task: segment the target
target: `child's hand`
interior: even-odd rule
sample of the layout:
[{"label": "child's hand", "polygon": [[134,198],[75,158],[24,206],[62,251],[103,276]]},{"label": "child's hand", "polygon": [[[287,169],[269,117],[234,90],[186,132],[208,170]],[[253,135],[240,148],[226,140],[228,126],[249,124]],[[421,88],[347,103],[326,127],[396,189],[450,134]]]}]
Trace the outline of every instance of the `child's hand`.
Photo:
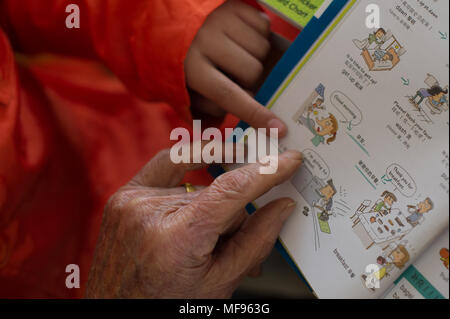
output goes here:
[{"label": "child's hand", "polygon": [[194,91],[193,104],[198,110],[204,113],[217,116],[222,115],[226,112],[232,113],[255,128],[278,128],[280,137],[286,133],[286,126],[274,114],[254,100],[248,92],[256,86],[263,72],[263,61],[269,52],[270,44],[268,38],[270,34],[270,20],[259,11],[248,5],[236,0],[229,0],[209,16],[195,38],[185,60],[185,69],[189,88]]}]

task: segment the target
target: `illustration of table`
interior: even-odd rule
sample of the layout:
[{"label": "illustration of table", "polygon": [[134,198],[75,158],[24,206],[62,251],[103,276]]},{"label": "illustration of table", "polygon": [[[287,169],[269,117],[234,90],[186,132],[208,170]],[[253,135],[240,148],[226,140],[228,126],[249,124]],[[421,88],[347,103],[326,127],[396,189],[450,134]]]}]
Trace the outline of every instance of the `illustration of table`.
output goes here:
[{"label": "illustration of table", "polygon": [[292,184],[301,195],[311,208],[312,208],[319,202],[322,197],[319,191],[327,184],[321,180],[317,177],[313,175],[306,165],[302,165],[296,173],[291,180]]},{"label": "illustration of table", "polygon": [[[306,165],[302,165],[296,173],[291,180],[292,185],[293,185],[305,201],[310,207],[309,209],[313,212],[316,208],[316,205],[319,204],[322,198],[320,191],[327,184],[317,177],[313,175]],[[328,221],[324,221],[319,218],[322,212],[322,211],[313,214],[318,218],[313,221],[322,232],[327,234],[331,234],[331,230]]]},{"label": "illustration of table", "polygon": [[[408,222],[405,215],[398,209],[393,209],[386,215],[380,212],[374,212],[373,210],[365,211],[360,209],[355,215],[353,229],[356,234],[368,250],[370,248],[375,244],[383,247],[387,247],[391,243],[401,239],[412,230],[413,226]],[[364,208],[368,207],[365,205],[360,205]]]}]

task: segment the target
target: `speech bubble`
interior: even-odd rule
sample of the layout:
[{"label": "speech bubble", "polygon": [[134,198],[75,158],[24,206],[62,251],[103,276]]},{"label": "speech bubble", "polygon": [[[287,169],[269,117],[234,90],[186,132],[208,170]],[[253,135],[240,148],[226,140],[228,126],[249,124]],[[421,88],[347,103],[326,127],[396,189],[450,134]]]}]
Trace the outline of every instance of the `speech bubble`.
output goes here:
[{"label": "speech bubble", "polygon": [[330,96],[331,103],[337,110],[344,119],[343,123],[351,123],[352,126],[358,126],[362,121],[362,113],[360,109],[354,104],[352,100],[343,93],[339,91],[334,91]]},{"label": "speech bubble", "polygon": [[390,182],[395,188],[397,190],[401,193],[406,197],[410,198],[416,193],[417,189],[416,184],[414,180],[411,176],[404,168],[397,164],[391,164],[386,170],[386,175],[390,181]]},{"label": "speech bubble", "polygon": [[313,150],[309,149],[304,149],[306,150],[302,151],[304,159],[304,163],[311,172],[313,175],[322,180],[325,180],[329,178],[330,174],[330,170],[328,166],[324,160],[320,156],[320,155]]}]

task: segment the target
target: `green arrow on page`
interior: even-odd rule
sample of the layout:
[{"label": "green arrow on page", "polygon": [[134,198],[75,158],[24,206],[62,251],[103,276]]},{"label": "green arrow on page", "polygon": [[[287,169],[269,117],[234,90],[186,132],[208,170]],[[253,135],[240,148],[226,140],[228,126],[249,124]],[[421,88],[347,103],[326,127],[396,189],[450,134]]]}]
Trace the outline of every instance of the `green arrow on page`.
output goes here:
[{"label": "green arrow on page", "polygon": [[393,179],[389,179],[385,176],[387,175],[383,175],[381,178],[381,179],[384,185],[385,184],[388,182],[391,182],[392,180]]}]

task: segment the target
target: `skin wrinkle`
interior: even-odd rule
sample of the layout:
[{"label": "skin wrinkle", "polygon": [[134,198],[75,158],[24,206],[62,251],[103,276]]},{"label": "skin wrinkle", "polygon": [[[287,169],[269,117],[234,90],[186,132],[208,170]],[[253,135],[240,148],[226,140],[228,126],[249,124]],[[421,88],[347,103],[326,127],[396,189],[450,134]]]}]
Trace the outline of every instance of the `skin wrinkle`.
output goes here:
[{"label": "skin wrinkle", "polygon": [[[177,226],[176,230],[182,231],[187,235],[183,236],[179,236],[172,239],[176,243],[173,247],[180,248],[187,253],[186,258],[193,263],[196,264],[205,259],[212,251],[219,237],[219,233],[212,234],[207,224],[195,224],[191,221],[187,221],[185,217],[186,213],[183,217],[186,221],[181,221]],[[205,238],[206,234],[208,234],[209,240],[208,241],[202,240],[195,240],[195,238]],[[192,243],[198,243],[194,247],[191,243],[192,240]],[[189,238],[192,238],[190,241]]]},{"label": "skin wrinkle", "polygon": [[[195,275],[195,267],[190,272],[189,270],[180,258],[183,254],[177,254],[177,252],[172,252],[174,253],[165,254],[165,257],[159,264],[160,269],[164,269],[167,268],[171,269],[175,272],[179,273],[179,281],[189,285],[189,278],[191,278],[193,272]],[[160,247],[161,252],[166,252],[172,250],[168,250],[164,246]],[[170,238],[168,238],[163,242],[170,243]],[[171,287],[172,281],[168,280],[167,281]]]},{"label": "skin wrinkle", "polygon": [[229,298],[240,282],[245,276],[239,275],[234,274],[232,268],[228,267],[217,258],[216,263],[219,264],[217,268],[211,269],[208,280],[212,280],[218,276],[223,278],[222,282],[217,283],[211,282],[210,284],[215,287],[216,293],[225,292],[225,298]]},{"label": "skin wrinkle", "polygon": [[[174,257],[173,261],[168,262],[168,265],[172,265],[170,266],[173,267],[178,268],[177,264],[179,263],[178,260],[179,259],[177,254],[175,254]],[[162,229],[159,233],[163,234],[165,233]],[[202,266],[203,265],[200,265],[195,268],[198,268]],[[165,224],[161,222],[160,225],[164,225]],[[165,251],[165,249],[161,249],[164,251]],[[162,207],[163,209],[166,207]],[[156,206],[158,206],[157,203]],[[169,256],[171,256],[170,254]],[[158,226],[157,227],[158,229]]]},{"label": "skin wrinkle", "polygon": [[[298,166],[298,162],[280,155],[280,165],[288,166],[283,170],[276,173],[280,176],[267,176],[263,179],[257,173],[258,164],[227,173],[209,187],[193,193],[175,193],[174,188],[167,188],[168,195],[163,195],[163,187],[154,188],[135,184],[127,184],[107,202],[93,264],[86,293],[86,297],[113,298],[228,298],[246,275],[251,273],[267,256],[282,225],[280,214],[290,202],[285,199],[267,205],[250,217],[245,213],[244,208],[254,194],[267,191],[283,179],[291,178],[285,172],[294,172]],[[150,174],[139,175],[157,179],[157,173],[164,174],[171,169],[178,171],[179,168],[167,162],[165,168],[160,168],[161,162],[156,165],[151,163],[144,168],[158,170]],[[166,178],[166,183],[178,185],[185,174],[180,174],[180,180],[176,183]],[[222,204],[228,200],[227,208]],[[184,167],[185,172],[190,167]]]},{"label": "skin wrinkle", "polygon": [[[107,241],[105,235],[97,248],[98,251],[103,252],[94,261],[94,265],[100,264],[96,267],[95,265],[95,274],[92,278],[97,278],[103,276],[108,277],[108,272],[113,271],[107,267],[108,263],[111,262],[112,252],[114,241]],[[98,291],[98,295],[105,295],[108,287],[110,289],[110,283],[108,282],[100,283],[102,282],[94,283],[94,291]],[[88,286],[90,286],[92,276],[91,275],[89,281]],[[115,237],[116,232],[115,231],[111,233]],[[102,273],[102,269],[105,269],[104,273]]]},{"label": "skin wrinkle", "polygon": [[[101,228],[105,227],[105,232],[101,232],[101,236],[100,238],[98,251],[103,252],[103,258],[101,254],[98,259],[101,263],[98,268],[94,268],[97,270],[97,275],[99,275],[100,269],[107,269],[107,263],[111,260],[106,256],[111,256],[112,248],[113,250],[114,241],[107,241],[107,234],[111,234],[112,238],[116,238],[117,231],[118,225],[120,220],[118,218],[115,223],[111,223],[111,219],[108,213],[105,214],[104,222]],[[113,215],[116,210],[112,209],[108,211],[108,207],[116,207],[108,205],[114,205],[112,200],[107,206],[105,210],[106,212],[111,211]],[[100,283],[96,286],[101,287]],[[98,263],[94,262],[94,266]],[[116,209],[119,210],[119,208]],[[102,260],[103,259],[103,263]]]},{"label": "skin wrinkle", "polygon": [[227,196],[226,199],[233,200],[241,197],[240,191],[247,189],[251,182],[250,178],[251,174],[247,172],[247,168],[244,168],[239,174],[235,174],[235,173],[227,175],[222,175],[221,174],[222,178],[219,177],[213,185],[216,189],[217,187],[216,194],[224,194]]},{"label": "skin wrinkle", "polygon": [[[185,219],[190,219],[183,224],[186,228],[186,234],[195,234],[196,237],[201,238],[209,238],[209,240],[201,240],[201,245],[197,245],[197,249],[200,255],[207,254],[211,252],[220,235],[220,226],[219,221],[216,220],[219,218],[214,218],[214,212],[210,212],[207,207],[215,208],[205,201],[205,208],[207,211],[200,209],[198,205],[191,205],[192,208],[187,209],[185,208],[181,209],[190,211],[190,213],[183,214]],[[196,214],[192,214],[192,210],[196,210]]]},{"label": "skin wrinkle", "polygon": [[116,240],[114,240],[112,250],[120,252],[118,255],[114,253],[109,256],[109,262],[117,265],[117,267],[113,268],[110,273],[109,280],[109,290],[113,292],[113,296],[120,296],[119,291],[122,285],[117,285],[113,282],[115,277],[121,281],[126,280],[123,273],[124,263],[129,262],[128,257],[134,253],[127,253],[134,248],[128,241],[127,239],[125,226],[131,225],[131,220],[124,223],[122,218],[118,226]]}]

